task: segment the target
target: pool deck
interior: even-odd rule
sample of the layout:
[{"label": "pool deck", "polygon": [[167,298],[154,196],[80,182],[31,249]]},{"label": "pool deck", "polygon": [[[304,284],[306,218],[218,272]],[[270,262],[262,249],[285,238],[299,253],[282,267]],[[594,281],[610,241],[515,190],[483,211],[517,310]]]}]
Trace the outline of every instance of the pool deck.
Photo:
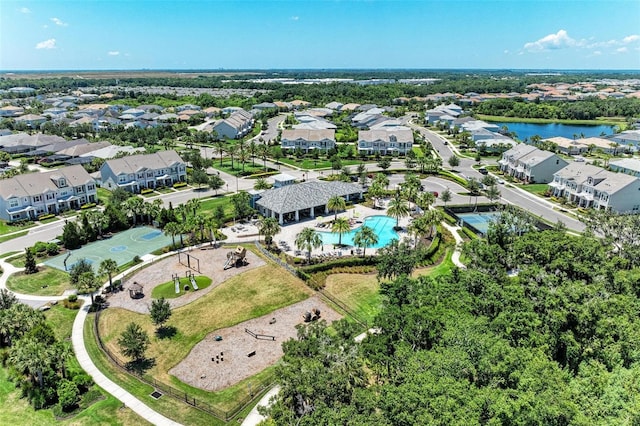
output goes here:
[{"label": "pool deck", "polygon": [[[296,249],[295,242],[296,237],[304,227],[310,227],[320,232],[327,232],[331,229],[318,227],[317,225],[323,222],[325,223],[333,220],[335,214],[331,213],[312,219],[308,219],[298,222],[289,223],[281,226],[281,232],[274,236],[274,244],[278,245],[281,249],[290,255],[300,257],[306,257],[307,251]],[[239,230],[237,226],[220,229],[227,237],[226,243],[233,243],[253,241],[258,238],[258,231],[256,225],[249,223],[244,223]],[[386,215],[386,209],[373,209],[357,204],[354,207],[338,214],[338,217],[342,217],[359,221],[364,221],[365,217],[373,216]],[[352,248],[356,252],[357,248],[346,246],[341,249],[335,248],[333,244],[326,244],[316,249],[312,250],[312,257],[325,256],[332,255],[336,257],[350,255]],[[401,240],[407,236],[406,228],[410,221],[409,217],[400,219],[399,224],[403,229],[397,232]],[[367,248],[365,252],[373,254],[378,250],[374,248]],[[357,228],[363,224],[357,222],[352,228]],[[388,200],[384,201],[385,206]]]}]

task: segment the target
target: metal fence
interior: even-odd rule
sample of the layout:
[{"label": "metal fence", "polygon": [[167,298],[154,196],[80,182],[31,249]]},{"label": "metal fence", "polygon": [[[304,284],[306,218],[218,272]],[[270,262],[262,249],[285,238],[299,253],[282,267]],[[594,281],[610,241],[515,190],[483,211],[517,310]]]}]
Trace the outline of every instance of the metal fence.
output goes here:
[{"label": "metal fence", "polygon": [[299,277],[297,270],[289,264],[273,254],[266,249],[257,241],[255,241],[255,245],[258,249],[262,253],[270,259],[287,270],[289,272],[296,277]]},{"label": "metal fence", "polygon": [[99,323],[100,311],[98,310],[95,315],[94,320],[94,335],[100,349],[108,358],[108,359],[126,373],[134,375],[137,379],[146,384],[161,392],[217,418],[226,422],[231,419],[247,406],[255,400],[267,389],[272,387],[274,383],[274,378],[272,374],[252,388],[251,393],[240,400],[229,410],[222,410],[212,406],[212,405],[195,397],[184,391],[177,389],[170,385],[156,379],[152,376],[147,374],[143,375],[137,374],[129,369],[103,344],[99,331]]}]

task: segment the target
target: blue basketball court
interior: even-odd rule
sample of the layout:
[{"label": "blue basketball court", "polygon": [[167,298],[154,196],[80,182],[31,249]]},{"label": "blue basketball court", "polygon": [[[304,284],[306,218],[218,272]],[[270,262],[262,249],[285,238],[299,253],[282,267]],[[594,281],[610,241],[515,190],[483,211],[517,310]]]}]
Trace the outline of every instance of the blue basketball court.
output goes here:
[{"label": "blue basketball court", "polygon": [[52,258],[44,262],[47,265],[64,271],[66,262],[66,270],[70,270],[74,264],[83,258],[93,265],[96,272],[101,261],[108,258],[115,260],[119,266],[130,261],[136,256],[142,256],[169,245],[172,243],[172,238],[166,235],[159,229],[148,227],[136,227],[114,235],[110,238],[90,243],[78,249]]}]

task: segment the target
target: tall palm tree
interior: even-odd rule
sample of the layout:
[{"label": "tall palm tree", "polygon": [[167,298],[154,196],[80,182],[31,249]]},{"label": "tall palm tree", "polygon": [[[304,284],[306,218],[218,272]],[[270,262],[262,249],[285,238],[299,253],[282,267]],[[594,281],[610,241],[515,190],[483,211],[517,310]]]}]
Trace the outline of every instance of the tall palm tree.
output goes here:
[{"label": "tall palm tree", "polygon": [[196,215],[201,203],[200,199],[196,198],[192,198],[186,202],[186,206],[188,211],[194,216]]},{"label": "tall palm tree", "polygon": [[113,274],[117,273],[118,267],[117,262],[112,259],[108,258],[101,261],[100,266],[99,264],[98,274],[103,276],[106,275],[108,276],[109,284],[110,289],[113,290],[112,278]]},{"label": "tall palm tree", "polygon": [[259,220],[257,225],[259,230],[260,234],[264,235],[265,239],[265,244],[271,245],[273,237],[280,232],[281,228],[276,218],[274,217],[267,217]]},{"label": "tall palm tree", "polygon": [[394,197],[389,202],[387,210],[387,214],[392,217],[396,219],[396,228],[400,227],[399,226],[399,219],[405,217],[409,216],[409,207],[406,201],[401,196],[399,190]]},{"label": "tall palm tree", "polygon": [[205,225],[209,232],[209,241],[211,245],[213,245],[214,237],[218,227],[218,222],[214,217],[210,216],[206,218]]},{"label": "tall palm tree", "polygon": [[252,139],[248,146],[248,148],[252,161],[252,167],[256,168],[255,167],[255,158],[256,154],[258,151],[258,146],[255,141],[255,139]]},{"label": "tall palm tree", "polygon": [[366,248],[374,245],[378,243],[378,236],[372,228],[364,225],[355,232],[354,237],[354,244],[359,247],[363,249],[363,258],[366,254]]},{"label": "tall palm tree", "polygon": [[163,230],[163,232],[167,235],[171,235],[172,239],[172,246],[174,247],[176,246],[175,241],[175,236],[179,234],[180,234],[180,224],[176,222],[168,222],[165,226]]},{"label": "tall palm tree", "polygon": [[137,218],[141,213],[143,209],[144,200],[137,196],[133,196],[129,198],[124,202],[124,208],[127,215],[133,218],[133,226],[135,227],[137,224]]},{"label": "tall palm tree", "polygon": [[260,156],[263,161],[263,163],[265,171],[266,171],[266,163],[267,157],[269,154],[269,146],[266,144],[260,144],[262,145],[258,145],[258,155]]},{"label": "tall palm tree", "polygon": [[337,243],[341,246],[342,235],[350,231],[350,226],[349,222],[347,218],[342,217],[340,218],[335,220],[332,226],[332,232],[340,234],[339,235],[339,243]]},{"label": "tall palm tree", "polygon": [[327,203],[327,208],[334,211],[335,217],[334,215],[334,220],[338,219],[337,218],[337,211],[346,209],[346,202],[344,198],[340,196],[336,195],[330,198]]},{"label": "tall palm tree", "polygon": [[199,237],[200,241],[205,239],[205,234],[204,230],[207,224],[207,219],[205,215],[201,213],[196,213],[191,219],[191,220],[193,224],[194,230],[199,232]]},{"label": "tall palm tree", "polygon": [[307,250],[307,261],[310,262],[311,252],[314,248],[319,248],[322,244],[322,240],[320,235],[315,230],[311,228],[305,227],[296,237],[295,243],[297,248]]},{"label": "tall palm tree", "polygon": [[231,170],[234,170],[234,159],[238,152],[238,146],[234,143],[233,143],[226,146],[226,152],[229,156],[231,160]]},{"label": "tall palm tree", "polygon": [[156,219],[162,209],[163,204],[161,199],[155,199],[151,202],[145,202],[145,208],[147,216],[147,221],[150,225],[154,219]]}]

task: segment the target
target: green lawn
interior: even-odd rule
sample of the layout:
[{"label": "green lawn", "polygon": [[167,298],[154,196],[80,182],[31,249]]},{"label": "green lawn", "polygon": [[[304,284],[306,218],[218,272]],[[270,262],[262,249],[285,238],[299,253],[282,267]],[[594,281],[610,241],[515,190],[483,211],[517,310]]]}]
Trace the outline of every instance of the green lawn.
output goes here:
[{"label": "green lawn", "polygon": [[[331,169],[332,164],[330,161],[321,159],[316,160],[307,158],[300,159],[294,158],[281,158],[278,162],[285,164],[308,170],[321,169]],[[358,159],[340,159],[342,166],[353,166],[362,163],[362,160]]]},{"label": "green lawn", "polygon": [[57,269],[44,266],[39,268],[39,272],[33,274],[27,275],[22,272],[17,273],[10,276],[7,281],[7,287],[11,290],[19,293],[48,296],[61,295],[64,291],[72,288],[69,279],[69,275],[65,272],[61,271]]},{"label": "green lawn", "polygon": [[547,184],[528,184],[520,186],[520,188],[535,195],[542,196],[549,189],[549,185]]},{"label": "green lawn", "polygon": [[109,200],[112,192],[104,188],[97,188],[97,196],[100,203],[105,205],[107,204]]},{"label": "green lawn", "polygon": [[147,352],[148,356],[154,358],[157,364],[148,372],[159,380],[197,396],[223,410],[228,410],[235,406],[237,400],[247,395],[246,382],[256,383],[272,373],[264,372],[232,387],[222,392],[208,392],[186,385],[168,374],[169,370],[185,358],[193,347],[210,333],[248,320],[268,314],[273,311],[308,298],[313,293],[302,281],[283,271],[279,266],[269,264],[234,276],[202,297],[187,305],[174,309],[167,325],[177,328],[177,334],[169,339],[161,339],[157,337],[149,316],[117,308],[110,308],[102,313],[100,321],[101,335],[105,345],[115,354],[120,354],[117,339],[129,322],[136,322],[151,336],[151,344]]},{"label": "green lawn", "polygon": [[21,237],[27,235],[29,231],[25,230],[9,235],[5,235],[0,237],[0,243],[16,238]]},{"label": "green lawn", "polygon": [[[177,298],[187,293],[184,290],[186,284],[190,288],[188,292],[193,292],[189,278],[183,277],[180,280],[180,293],[175,294],[175,285],[173,281],[167,282],[155,287],[152,291],[152,298],[157,299],[163,297],[167,299]],[[196,276],[195,280],[200,291],[210,286],[212,282],[211,278],[204,276]]]},{"label": "green lawn", "polygon": [[379,292],[380,286],[375,274],[331,274],[326,279],[325,290],[355,313],[356,317],[364,319],[370,325],[381,308],[382,298]]},{"label": "green lawn", "polygon": [[214,159],[212,165],[213,168],[223,171],[230,174],[239,176],[248,175],[256,173],[262,173],[272,171],[268,166],[266,171],[263,166],[263,162],[256,157],[255,166],[253,166],[253,162],[250,158],[245,162],[244,167],[244,172],[242,164],[234,158],[233,169],[231,166],[231,162],[230,158],[224,158],[221,166],[219,159]]},{"label": "green lawn", "polygon": [[0,259],[3,258],[9,258],[9,257],[22,252],[18,251],[9,251],[11,252],[4,253],[0,255]]},{"label": "green lawn", "polygon": [[10,233],[19,231],[27,229],[32,227],[36,225],[32,222],[28,222],[22,225],[16,225],[10,224],[4,221],[0,221],[0,235],[4,235]]},{"label": "green lawn", "polygon": [[218,206],[222,206],[224,211],[225,217],[232,217],[234,213],[234,209],[230,197],[222,196],[218,196],[211,198],[207,199],[203,199],[198,210],[200,212],[208,216],[212,215],[215,210]]}]

